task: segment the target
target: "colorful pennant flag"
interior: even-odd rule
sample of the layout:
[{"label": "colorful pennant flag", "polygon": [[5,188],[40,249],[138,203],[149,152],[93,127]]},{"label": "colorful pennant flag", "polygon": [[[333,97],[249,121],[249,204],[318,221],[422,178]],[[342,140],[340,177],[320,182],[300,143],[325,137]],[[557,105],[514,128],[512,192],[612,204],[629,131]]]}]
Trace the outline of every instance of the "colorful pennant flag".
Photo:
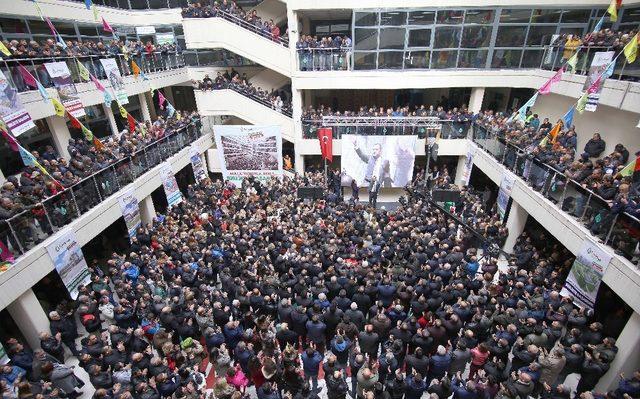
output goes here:
[{"label": "colorful pennant flag", "polygon": [[557,137],[560,132],[562,124],[561,121],[554,126],[554,128],[549,132],[548,136],[552,138],[551,139],[552,144],[555,144]]},{"label": "colorful pennant flag", "polygon": [[623,50],[623,51],[628,63],[632,63],[635,62],[637,56],[638,50],[638,43],[640,39],[640,37],[638,33],[631,39],[631,41],[630,42],[626,44]]},{"label": "colorful pennant flag", "polygon": [[85,0],[85,5],[87,10],[90,10],[92,5],[92,0]]},{"label": "colorful pennant flag", "polygon": [[575,106],[572,106],[565,114],[562,118],[563,123],[566,128],[570,128],[572,126],[575,110]]},{"label": "colorful pennant flag", "polygon": [[108,106],[110,107],[112,102],[113,102],[113,98],[109,92],[105,90],[104,92],[103,90],[104,103]]},{"label": "colorful pennant flag", "polygon": [[529,108],[533,107],[536,101],[538,96],[538,91],[519,109],[518,114],[519,118],[524,122],[526,118],[526,113]]},{"label": "colorful pennant flag", "polygon": [[622,4],[622,0],[611,0],[611,2],[607,10],[610,16],[610,20],[611,22],[615,22],[617,21],[618,13],[618,8],[619,10]]},{"label": "colorful pennant flag", "polygon": [[79,75],[82,80],[87,82],[91,79],[90,77],[90,73],[86,67],[77,59],[76,59]]},{"label": "colorful pennant flag", "polygon": [[588,101],[588,94],[585,92],[578,100],[576,105],[576,109],[581,115],[585,110],[585,108]]},{"label": "colorful pennant flag", "polygon": [[66,43],[59,33],[56,38],[57,45],[58,43],[62,49],[67,49],[68,47]]},{"label": "colorful pennant flag", "polygon": [[55,113],[57,116],[61,116],[61,117],[65,115],[66,110],[62,103],[55,98],[51,98],[51,101],[54,107]]},{"label": "colorful pennant flag", "polygon": [[67,114],[68,116],[72,127],[79,129],[82,129],[83,126],[77,118],[70,113],[68,111]]},{"label": "colorful pennant flag", "polygon": [[571,56],[567,61],[567,65],[569,66],[569,71],[567,72],[574,73],[575,73],[576,68],[578,60],[578,52],[577,52]]},{"label": "colorful pennant flag", "polygon": [[105,32],[114,33],[113,29],[112,28],[107,22],[104,18],[105,17],[102,17],[102,21],[103,29]]},{"label": "colorful pennant flag", "polygon": [[9,49],[5,46],[5,44],[0,41],[0,51],[3,55],[7,56],[11,56],[12,54]]},{"label": "colorful pennant flag", "polygon": [[42,98],[46,101],[50,99],[50,97],[48,93],[42,84],[38,81],[36,81],[37,85],[37,88]]},{"label": "colorful pennant flag", "polygon": [[28,151],[21,146],[19,146],[19,152],[23,162],[25,166],[36,166],[38,163],[34,156]]},{"label": "colorful pennant flag", "polygon": [[166,101],[166,99],[162,93],[163,92],[158,91],[158,100],[159,108],[162,110],[164,110],[164,105]]},{"label": "colorful pennant flag", "polygon": [[98,10],[95,4],[94,5],[93,3],[92,8],[94,19],[94,21],[98,21],[98,16],[99,18],[98,11]]},{"label": "colorful pennant flag", "polygon": [[23,80],[25,84],[33,88],[37,87],[36,79],[35,78],[23,65],[19,64],[18,65],[18,69]]},{"label": "colorful pennant flag", "polygon": [[127,113],[126,109],[123,108],[122,105],[118,104],[119,110],[120,113],[123,118],[127,118],[128,113]]},{"label": "colorful pennant flag", "polygon": [[57,32],[54,26],[51,21],[48,17],[45,17],[45,21],[47,24],[49,28],[52,33],[52,36],[56,36],[57,34]]},{"label": "colorful pennant flag", "polygon": [[587,93],[590,94],[596,93],[599,91],[602,80],[603,74],[600,74],[598,77],[591,85],[587,90]]},{"label": "colorful pennant flag", "polygon": [[594,28],[593,32],[597,33],[598,32],[602,29],[602,27],[604,20],[605,16],[604,14],[596,24]]},{"label": "colorful pennant flag", "polygon": [[133,133],[134,131],[135,133],[136,124],[136,120],[129,114],[127,114],[127,118],[129,127],[129,131]]},{"label": "colorful pennant flag", "polygon": [[131,64],[132,72],[136,78],[137,77],[138,77],[141,71],[141,70],[137,64],[134,60],[131,60]]},{"label": "colorful pennant flag", "polygon": [[166,106],[167,112],[167,117],[169,118],[173,117],[174,113],[175,113],[175,109],[172,105],[171,103],[167,102],[167,108]]},{"label": "colorful pennant flag", "polygon": [[41,20],[44,20],[43,14],[41,9],[40,6],[36,0],[31,0],[35,5],[37,11]]},{"label": "colorful pennant flag", "polygon": [[105,92],[105,88],[104,87],[96,77],[92,75],[90,75],[90,78],[95,85],[98,90],[102,92]]},{"label": "colorful pennant flag", "polygon": [[81,125],[81,129],[87,141],[93,141],[94,137],[94,136],[91,130],[90,130],[82,124]]},{"label": "colorful pennant flag", "polygon": [[634,181],[637,180],[638,176],[640,176],[640,156],[638,156],[622,169],[619,173],[621,176],[626,177],[632,176]]},{"label": "colorful pennant flag", "polygon": [[8,132],[5,127],[1,128],[0,129],[0,133],[7,141],[9,146],[12,151],[17,152],[19,151],[19,145],[15,138],[11,136]]},{"label": "colorful pennant flag", "polygon": [[549,94],[551,91],[551,87],[562,79],[564,68],[560,68],[553,77],[550,78],[538,91],[540,94],[545,95]]}]

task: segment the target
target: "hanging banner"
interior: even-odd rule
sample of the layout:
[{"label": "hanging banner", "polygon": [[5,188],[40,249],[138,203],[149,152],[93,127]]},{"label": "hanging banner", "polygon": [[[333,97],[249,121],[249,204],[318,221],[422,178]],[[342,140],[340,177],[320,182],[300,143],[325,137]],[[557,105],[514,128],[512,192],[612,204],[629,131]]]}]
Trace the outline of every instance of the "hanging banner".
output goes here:
[{"label": "hanging banner", "polygon": [[72,230],[67,230],[61,234],[59,238],[47,246],[47,251],[55,266],[56,270],[64,283],[72,299],[76,299],[78,295],[78,290],[79,286],[90,283],[90,273],[80,245],[75,234]]},{"label": "hanging banner", "polygon": [[505,171],[502,177],[500,188],[497,199],[497,204],[499,216],[503,220],[506,213],[507,208],[511,193],[516,180],[515,176],[510,173]]},{"label": "hanging banner", "polygon": [[117,100],[121,105],[125,105],[129,103],[128,97],[125,88],[123,79],[115,59],[111,58],[105,59],[99,59],[102,65],[105,73],[116,96]]},{"label": "hanging banner", "polygon": [[194,175],[196,182],[200,182],[208,177],[206,166],[203,160],[202,156],[196,148],[190,147],[190,159]]},{"label": "hanging banner", "polygon": [[590,240],[585,240],[574,262],[560,294],[564,296],[572,296],[575,304],[581,307],[586,308],[593,309],[602,278],[610,262],[612,256],[598,244]]},{"label": "hanging banner", "polygon": [[2,344],[0,342],[0,365],[3,365],[8,363],[10,359],[9,358]]},{"label": "hanging banner", "polygon": [[476,150],[476,146],[472,146],[468,151],[466,156],[464,168],[462,172],[461,183],[464,186],[468,186],[473,167],[473,158]]},{"label": "hanging banner", "polygon": [[174,44],[175,42],[175,36],[174,34],[170,32],[171,33],[156,33],[156,42],[158,45],[169,44]]},{"label": "hanging banner", "polygon": [[279,126],[230,126],[223,125],[214,127],[217,148],[219,156],[221,169],[224,179],[240,183],[244,177],[252,176],[259,180],[264,180],[275,176],[280,177],[283,173],[282,144],[281,132]]},{"label": "hanging banner", "polygon": [[593,112],[596,111],[601,93],[605,83],[607,75],[603,74],[611,62],[615,54],[614,50],[606,52],[595,52],[583,89],[583,93],[590,89],[593,84],[600,78],[599,88],[593,92],[588,94],[585,110]]},{"label": "hanging banner", "polygon": [[135,195],[135,190],[132,188],[122,194],[119,198],[119,202],[122,214],[126,224],[130,239],[136,236],[137,230],[142,225],[138,201]]},{"label": "hanging banner", "polygon": [[4,121],[13,134],[16,137],[34,127],[35,125],[29,114],[24,108],[19,98],[17,90],[11,86],[9,82],[0,69],[0,116]]},{"label": "hanging banner", "polygon": [[166,196],[168,203],[169,207],[180,203],[183,199],[183,197],[176,180],[172,170],[171,164],[167,162],[162,162],[160,170],[160,176]]},{"label": "hanging banner", "polygon": [[44,64],[47,71],[52,79],[60,97],[62,103],[68,112],[76,118],[85,116],[85,112],[84,107],[77,94],[76,88],[72,80],[70,72],[66,62],[61,61],[59,62],[53,62]]}]

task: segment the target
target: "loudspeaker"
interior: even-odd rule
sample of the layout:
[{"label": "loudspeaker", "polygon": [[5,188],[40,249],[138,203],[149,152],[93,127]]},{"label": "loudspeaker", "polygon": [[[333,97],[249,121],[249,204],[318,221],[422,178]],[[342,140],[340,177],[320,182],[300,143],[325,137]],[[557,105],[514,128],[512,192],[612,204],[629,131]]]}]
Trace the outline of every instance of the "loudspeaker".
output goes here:
[{"label": "loudspeaker", "polygon": [[321,187],[313,187],[309,186],[311,187],[299,187],[297,193],[298,198],[303,199],[322,199],[324,196],[323,191]]},{"label": "loudspeaker", "polygon": [[457,202],[460,197],[460,191],[456,190],[435,190],[435,188],[432,192],[432,198],[434,202]]}]

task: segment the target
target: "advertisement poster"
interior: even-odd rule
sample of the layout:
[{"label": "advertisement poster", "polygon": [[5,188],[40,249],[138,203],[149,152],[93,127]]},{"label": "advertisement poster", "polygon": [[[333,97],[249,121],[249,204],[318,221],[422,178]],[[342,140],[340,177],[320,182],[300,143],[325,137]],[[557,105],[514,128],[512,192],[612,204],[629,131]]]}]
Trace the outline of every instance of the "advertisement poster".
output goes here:
[{"label": "advertisement poster", "polygon": [[156,33],[156,43],[159,45],[170,44],[174,44],[175,42],[175,37],[173,33],[169,32],[170,33]]},{"label": "advertisement poster", "polygon": [[135,190],[131,188],[121,195],[119,199],[120,208],[126,224],[130,239],[136,236],[137,229],[141,226],[141,219],[138,200],[135,195]]},{"label": "advertisement poster", "polygon": [[122,105],[125,105],[129,103],[128,97],[125,88],[123,79],[115,59],[111,58],[106,59],[100,59],[101,64],[113,90],[118,102]]},{"label": "advertisement poster", "polygon": [[473,167],[473,159],[476,149],[473,145],[468,151],[466,156],[464,168],[462,174],[461,184],[464,186],[468,186]]},{"label": "advertisement poster", "polygon": [[176,180],[172,170],[171,164],[167,162],[163,162],[161,165],[160,174],[169,207],[180,203],[183,199],[183,197]]},{"label": "advertisement poster", "polygon": [[374,136],[342,135],[342,155],[341,159],[342,167],[342,186],[349,186],[354,179],[359,187],[368,186],[374,175],[383,187],[405,187],[412,179],[415,157],[415,147],[418,136]]},{"label": "advertisement poster", "polygon": [[500,189],[498,194],[497,201],[498,212],[501,218],[504,219],[508,205],[512,189],[515,183],[515,176],[509,172],[505,172],[503,175],[500,186]]},{"label": "advertisement poster", "polygon": [[586,92],[598,78],[601,74],[602,77],[597,91],[588,95],[588,98],[585,110],[593,112],[596,111],[601,93],[605,83],[607,75],[606,74],[602,75],[605,70],[607,69],[613,58],[615,53],[614,51],[610,51],[606,52],[595,52],[582,92]]},{"label": "advertisement poster", "polygon": [[16,137],[32,128],[36,127],[30,116],[23,106],[19,99],[17,90],[13,88],[1,70],[0,71],[0,116],[5,122],[7,126]]},{"label": "advertisement poster", "polygon": [[574,303],[585,308],[593,309],[602,278],[611,260],[612,256],[605,251],[596,243],[589,240],[585,240],[574,262],[560,294],[564,296],[570,296],[574,298]]},{"label": "advertisement poster", "polygon": [[283,173],[282,144],[281,132],[279,126],[229,126],[223,125],[214,127],[215,137],[223,176],[225,180],[229,180],[237,183],[242,181],[244,177],[253,176],[259,180],[265,180],[271,177],[280,177]]},{"label": "advertisement poster", "polygon": [[200,182],[208,177],[206,166],[203,160],[203,155],[199,153],[199,152],[196,148],[190,147],[190,159],[194,175],[196,182]]},{"label": "advertisement poster", "polygon": [[47,251],[55,266],[56,270],[64,283],[72,299],[76,299],[78,295],[78,290],[79,286],[90,283],[90,273],[80,245],[75,234],[72,230],[67,230],[61,234],[59,238],[47,246]]},{"label": "advertisement poster", "polygon": [[9,358],[2,344],[0,342],[0,365],[3,365],[9,362],[10,359]]},{"label": "advertisement poster", "polygon": [[71,77],[71,73],[65,61],[45,63],[45,68],[52,79],[60,97],[62,103],[68,112],[76,118],[85,116],[85,112],[84,107],[77,94],[76,88]]}]

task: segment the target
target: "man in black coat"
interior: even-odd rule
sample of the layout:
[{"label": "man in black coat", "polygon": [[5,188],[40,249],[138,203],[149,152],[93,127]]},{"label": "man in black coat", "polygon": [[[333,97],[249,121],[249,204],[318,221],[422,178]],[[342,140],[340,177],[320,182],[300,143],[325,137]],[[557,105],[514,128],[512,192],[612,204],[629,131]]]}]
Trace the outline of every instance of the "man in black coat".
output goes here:
[{"label": "man in black coat", "polygon": [[49,312],[51,335],[55,336],[59,333],[62,341],[70,350],[74,356],[78,356],[79,352],[76,347],[75,340],[78,336],[77,328],[74,320],[69,316],[62,316],[56,311]]}]

